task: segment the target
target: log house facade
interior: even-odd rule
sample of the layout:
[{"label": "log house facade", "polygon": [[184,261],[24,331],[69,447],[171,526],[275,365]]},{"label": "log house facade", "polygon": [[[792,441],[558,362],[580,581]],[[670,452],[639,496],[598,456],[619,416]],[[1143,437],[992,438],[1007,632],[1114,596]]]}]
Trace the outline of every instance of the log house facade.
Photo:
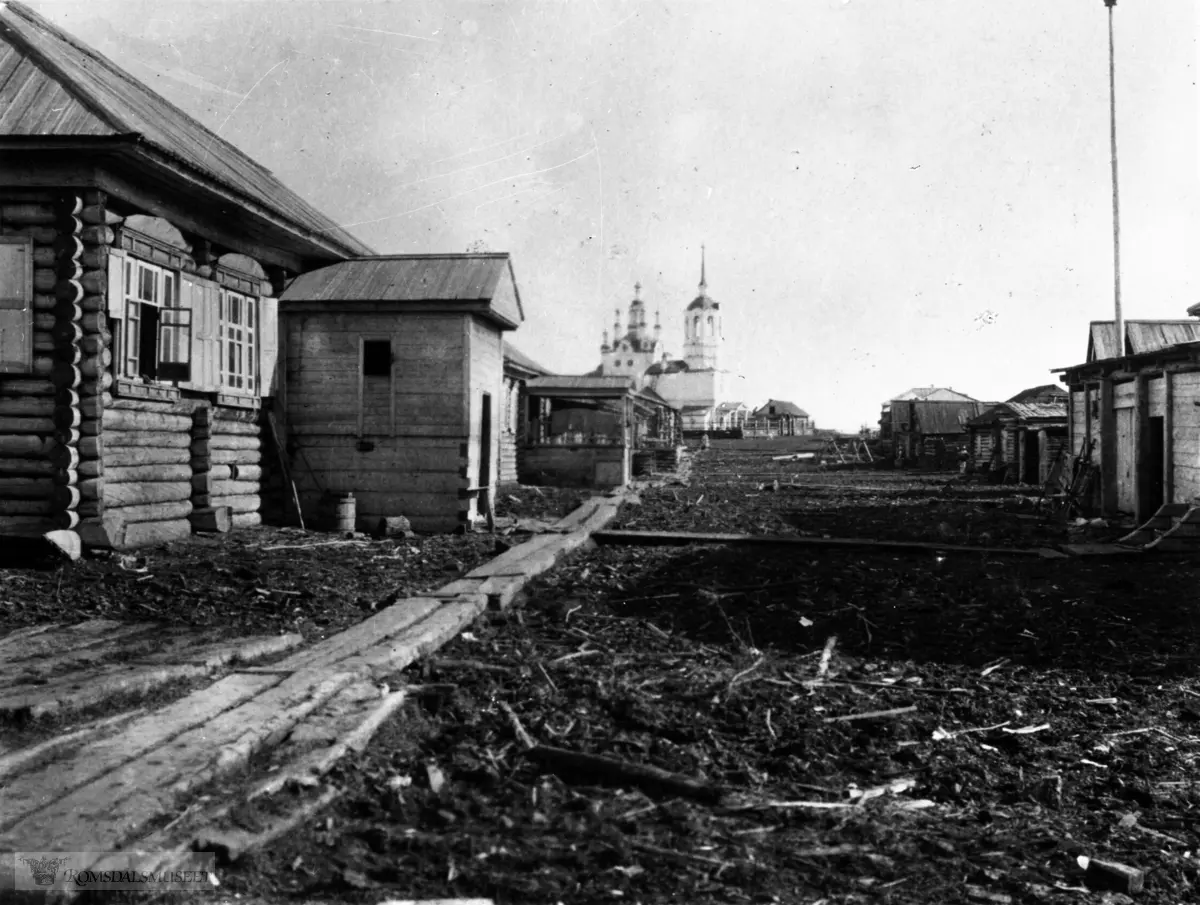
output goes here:
[{"label": "log house facade", "polygon": [[7,101],[0,123],[0,536],[34,536],[53,529],[76,529],[86,545],[127,548],[184,537],[194,530],[258,525],[264,467],[261,416],[265,400],[275,392],[276,324],[275,297],[296,274],[371,251],[303,201],[256,163],[98,54],[20,4],[0,3],[0,93]]}]

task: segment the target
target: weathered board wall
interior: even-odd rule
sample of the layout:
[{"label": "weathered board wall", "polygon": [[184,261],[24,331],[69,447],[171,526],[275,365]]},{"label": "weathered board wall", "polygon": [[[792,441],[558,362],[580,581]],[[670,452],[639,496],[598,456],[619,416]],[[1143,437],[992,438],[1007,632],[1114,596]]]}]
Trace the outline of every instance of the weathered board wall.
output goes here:
[{"label": "weathered board wall", "polygon": [[1200,399],[1200,372],[1170,373],[1172,381],[1171,390],[1172,401],[1171,434],[1173,497],[1175,502],[1190,502],[1200,494],[1200,406],[1195,405]]},{"label": "weathered board wall", "polygon": [[[467,322],[467,362],[469,377],[469,429],[467,447],[467,486],[494,488],[498,481],[499,465],[499,442],[502,431],[504,406],[502,333],[479,318],[472,316]],[[462,509],[467,519],[475,517],[479,511],[479,493],[470,493],[463,501]],[[487,474],[480,473],[484,452],[480,446],[485,432],[491,446],[487,451]],[[484,396],[488,399],[488,416],[490,420],[486,432],[483,424]]]},{"label": "weathered board wall", "polygon": [[[460,491],[466,488],[467,407],[465,402],[471,331],[465,315],[331,312],[287,312],[280,313],[284,339],[284,420],[294,453],[289,462],[307,523],[320,524],[330,496],[354,493],[360,525],[368,528],[381,517],[405,515],[417,530],[450,530],[458,524]],[[362,344],[365,339],[389,339],[393,358],[392,373],[366,395],[362,372]]]}]

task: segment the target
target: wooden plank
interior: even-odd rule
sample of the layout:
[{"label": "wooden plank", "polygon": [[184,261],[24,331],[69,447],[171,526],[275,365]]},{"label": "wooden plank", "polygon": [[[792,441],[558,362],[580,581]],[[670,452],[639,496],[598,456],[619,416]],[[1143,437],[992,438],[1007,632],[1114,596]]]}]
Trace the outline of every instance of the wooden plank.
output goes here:
[{"label": "wooden plank", "polygon": [[355,651],[393,636],[425,618],[444,602],[438,599],[421,597],[400,599],[374,616],[307,649],[284,659],[271,668],[281,670],[318,669],[329,668]]},{"label": "wooden plank", "polygon": [[823,547],[849,549],[875,549],[891,552],[925,552],[932,551],[950,553],[983,554],[998,556],[1037,556],[1045,558],[1060,558],[1061,554],[1046,548],[1010,548],[937,544],[932,542],[810,537],[645,531],[604,530],[595,532],[590,537],[598,544],[656,546],[680,546],[694,543],[742,546],[787,547]]},{"label": "wooden plank", "polygon": [[106,701],[118,696],[149,691],[180,679],[196,677],[208,672],[203,666],[189,664],[131,667],[125,663],[71,674],[62,679],[44,684],[10,685],[0,692],[0,713],[35,719],[61,710],[74,710]]},{"label": "wooden plank", "polygon": [[33,627],[14,632],[0,640],[0,656],[7,661],[19,661],[36,660],[59,654],[103,644],[115,639],[124,639],[157,629],[157,625],[153,623],[123,623],[115,620],[95,619],[69,626],[53,624],[43,627]]},{"label": "wooden plank", "polygon": [[140,755],[155,749],[188,730],[204,724],[225,712],[281,683],[283,676],[241,673],[228,676],[209,686],[138,719],[113,736],[92,741],[88,747],[87,756],[58,760],[14,779],[0,788],[0,830],[7,830],[23,818],[66,797],[75,790],[106,775],[120,770]]},{"label": "wooden plank", "polygon": [[337,668],[351,670],[358,674],[364,671],[377,678],[402,670],[417,660],[434,652],[456,636],[484,612],[487,598],[482,595],[476,598],[457,598],[446,602],[426,618],[393,637],[360,651],[338,663]]}]

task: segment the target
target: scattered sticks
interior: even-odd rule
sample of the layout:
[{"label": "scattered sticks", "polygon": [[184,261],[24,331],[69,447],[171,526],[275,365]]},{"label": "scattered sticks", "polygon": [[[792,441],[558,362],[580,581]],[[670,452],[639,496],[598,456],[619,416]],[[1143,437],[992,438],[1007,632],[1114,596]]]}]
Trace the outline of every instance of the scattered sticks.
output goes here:
[{"label": "scattered sticks", "polygon": [[[570,778],[578,778],[590,784],[598,780],[616,784],[636,787],[649,794],[672,795],[689,798],[709,803],[719,803],[724,795],[724,790],[707,782],[690,778],[648,765],[636,764],[599,755],[587,754],[543,745],[530,747],[525,756],[537,761],[544,767],[557,774],[566,781]],[[509,710],[511,719],[517,719]],[[507,705],[501,704],[508,711]]]},{"label": "scattered sticks", "polygon": [[888,718],[914,712],[918,709],[915,704],[908,706],[875,711],[825,718],[824,723],[846,722],[870,719]]}]

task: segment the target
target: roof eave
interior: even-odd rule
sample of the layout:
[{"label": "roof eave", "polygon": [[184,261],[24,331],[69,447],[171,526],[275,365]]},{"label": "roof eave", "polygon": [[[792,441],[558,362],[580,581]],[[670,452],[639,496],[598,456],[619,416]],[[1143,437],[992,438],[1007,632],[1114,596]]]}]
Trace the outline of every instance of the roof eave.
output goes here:
[{"label": "roof eave", "polygon": [[313,257],[329,257],[343,259],[375,254],[373,249],[350,235],[351,243],[342,242],[325,234],[315,232],[297,223],[279,211],[264,205],[232,187],[212,174],[195,168],[137,134],[135,143],[128,148],[132,155],[167,170],[194,185],[198,185],[219,195],[290,233],[312,247],[316,253]]}]

